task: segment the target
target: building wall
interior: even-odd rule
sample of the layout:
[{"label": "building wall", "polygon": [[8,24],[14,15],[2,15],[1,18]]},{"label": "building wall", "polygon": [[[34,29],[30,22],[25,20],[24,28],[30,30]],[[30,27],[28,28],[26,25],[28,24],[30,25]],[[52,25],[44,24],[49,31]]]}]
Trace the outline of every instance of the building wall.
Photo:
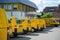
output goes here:
[{"label": "building wall", "polygon": [[56,18],[60,18],[60,13],[57,13],[53,14],[53,17]]},{"label": "building wall", "polygon": [[[54,18],[60,18],[60,13],[58,13],[58,12],[60,8],[58,7],[46,7],[43,11],[43,12],[52,14]],[[50,9],[54,9],[50,11],[49,12]]]},{"label": "building wall", "polygon": [[12,12],[8,11],[6,13],[8,19],[10,19],[11,15],[11,13]]},{"label": "building wall", "polygon": [[54,13],[52,12],[58,12],[58,7],[47,7],[42,11],[47,13],[50,12]]},{"label": "building wall", "polygon": [[6,11],[6,14],[9,20],[11,16],[11,12],[13,17],[14,16],[18,19],[25,18],[25,14],[26,13],[22,12],[22,15],[20,11],[11,11],[13,12],[9,11]]},{"label": "building wall", "polygon": [[0,7],[5,9],[6,11],[6,13],[9,20],[11,16],[14,16],[19,19],[27,17],[27,14],[25,13],[29,12],[36,11],[36,9],[32,7],[19,3],[14,3],[10,4],[12,3],[8,3],[6,4],[5,2],[4,4],[0,4]]},{"label": "building wall", "polygon": [[[10,3],[6,4],[5,2],[4,4],[0,4],[0,7],[1,5],[3,9],[5,6],[6,9],[4,10],[9,10],[9,6],[8,8],[9,5],[12,9],[10,10],[17,10],[17,11],[21,10],[22,7],[22,11],[30,12],[31,11],[36,11],[36,9],[32,7],[19,3],[11,3],[13,4]],[[16,5],[16,9],[14,9],[14,5]]]}]

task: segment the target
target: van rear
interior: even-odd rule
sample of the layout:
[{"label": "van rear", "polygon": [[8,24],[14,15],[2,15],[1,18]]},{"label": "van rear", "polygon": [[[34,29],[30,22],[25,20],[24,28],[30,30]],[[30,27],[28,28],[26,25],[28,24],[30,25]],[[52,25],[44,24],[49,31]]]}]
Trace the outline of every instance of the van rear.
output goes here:
[{"label": "van rear", "polygon": [[0,8],[0,40],[7,40],[7,36],[9,35],[8,32],[9,34],[8,27],[9,27],[8,24],[8,20],[6,14],[6,12],[4,11],[5,10]]}]

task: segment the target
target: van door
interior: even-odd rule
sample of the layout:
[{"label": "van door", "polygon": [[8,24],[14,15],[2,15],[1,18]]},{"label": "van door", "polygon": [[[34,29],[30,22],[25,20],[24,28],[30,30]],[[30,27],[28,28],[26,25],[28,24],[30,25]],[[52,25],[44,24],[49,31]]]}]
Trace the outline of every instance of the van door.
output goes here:
[{"label": "van door", "polygon": [[7,40],[7,32],[8,22],[5,11],[3,11],[5,10],[0,8],[0,40]]}]

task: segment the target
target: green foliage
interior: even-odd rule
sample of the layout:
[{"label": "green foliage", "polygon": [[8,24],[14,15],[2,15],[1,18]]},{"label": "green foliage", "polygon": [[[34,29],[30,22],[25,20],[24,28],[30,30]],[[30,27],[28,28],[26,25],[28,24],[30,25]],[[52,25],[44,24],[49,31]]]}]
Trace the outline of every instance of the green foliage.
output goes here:
[{"label": "green foliage", "polygon": [[54,15],[50,14],[44,14],[44,15],[40,17],[42,18],[50,18]]},{"label": "green foliage", "polygon": [[40,12],[41,14],[42,15],[37,15],[37,18],[52,18],[54,16],[52,14]]}]

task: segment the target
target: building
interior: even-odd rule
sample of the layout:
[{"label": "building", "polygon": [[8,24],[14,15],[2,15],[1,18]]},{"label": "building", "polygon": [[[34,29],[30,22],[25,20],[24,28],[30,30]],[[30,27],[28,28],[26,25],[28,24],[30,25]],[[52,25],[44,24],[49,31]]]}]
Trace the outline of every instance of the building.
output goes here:
[{"label": "building", "polygon": [[60,4],[58,7],[58,11],[60,14]]},{"label": "building", "polygon": [[59,14],[60,8],[60,6],[55,6],[51,7],[45,7],[43,11],[44,13],[48,13],[52,14],[54,18],[60,18],[60,12]]},{"label": "building", "polygon": [[58,7],[54,7],[56,6],[52,7],[47,7],[42,11],[45,13],[57,13],[58,11]]},{"label": "building", "polygon": [[0,0],[0,8],[4,8],[6,11],[6,13],[8,17],[9,20],[11,16],[15,16],[18,20],[19,19],[27,17],[28,13],[26,12],[36,12],[37,8],[38,9],[36,5],[30,1],[28,0]]},{"label": "building", "polygon": [[53,15],[55,19],[56,18],[60,18],[60,4],[58,7],[58,12],[57,13]]}]

